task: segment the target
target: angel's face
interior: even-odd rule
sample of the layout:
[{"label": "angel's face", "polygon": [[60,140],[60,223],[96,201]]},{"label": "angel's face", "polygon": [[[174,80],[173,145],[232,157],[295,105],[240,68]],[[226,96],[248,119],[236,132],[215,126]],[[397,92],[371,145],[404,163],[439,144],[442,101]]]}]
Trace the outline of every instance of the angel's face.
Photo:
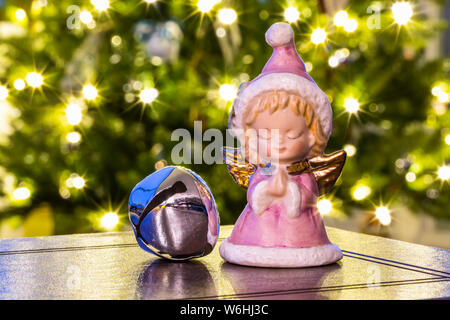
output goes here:
[{"label": "angel's face", "polygon": [[315,137],[309,129],[303,116],[297,115],[288,107],[283,109],[279,109],[272,113],[267,109],[263,112],[259,113],[255,121],[249,126],[255,134],[254,147],[257,147],[257,151],[261,158],[269,158],[271,162],[277,162],[281,164],[289,164],[294,162],[303,160],[308,157],[315,143]]}]

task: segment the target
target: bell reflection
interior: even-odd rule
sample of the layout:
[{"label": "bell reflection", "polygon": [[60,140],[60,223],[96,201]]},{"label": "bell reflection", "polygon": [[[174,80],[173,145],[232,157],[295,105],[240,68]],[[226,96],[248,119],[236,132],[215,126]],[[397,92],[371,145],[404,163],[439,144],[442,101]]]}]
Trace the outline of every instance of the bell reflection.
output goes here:
[{"label": "bell reflection", "polygon": [[319,299],[328,299],[326,292],[321,293],[321,289],[327,279],[332,281],[338,278],[342,277],[341,266],[338,264],[333,264],[320,267],[302,268],[293,268],[279,269],[241,266],[225,262],[221,267],[221,272],[231,284],[238,298],[261,299],[265,300],[270,299],[283,299],[287,300],[292,299],[308,300]]},{"label": "bell reflection", "polygon": [[158,299],[193,299],[203,297],[212,297],[217,296],[217,291],[213,280],[210,273],[203,263],[198,261],[176,262],[158,259],[153,261],[150,265],[145,267],[138,279],[136,295],[137,299],[149,300]]}]

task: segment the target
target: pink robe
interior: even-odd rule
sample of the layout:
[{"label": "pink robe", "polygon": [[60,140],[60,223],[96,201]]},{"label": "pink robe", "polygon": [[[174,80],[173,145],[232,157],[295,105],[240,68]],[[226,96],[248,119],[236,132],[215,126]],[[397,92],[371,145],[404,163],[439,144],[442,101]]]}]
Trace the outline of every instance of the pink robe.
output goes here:
[{"label": "pink robe", "polygon": [[318,188],[317,183],[312,173],[305,173],[295,176],[290,175],[291,181],[295,182],[301,193],[301,200],[300,215],[294,217],[290,217],[286,214],[285,203],[279,202],[271,204],[262,214],[256,215],[252,208],[252,195],[256,185],[262,181],[270,178],[270,176],[262,174],[260,168],[251,177],[247,194],[248,203],[235,224],[232,234],[228,240],[233,244],[271,247],[307,248],[331,243],[327,236],[323,221],[316,208],[316,201],[318,194]]}]

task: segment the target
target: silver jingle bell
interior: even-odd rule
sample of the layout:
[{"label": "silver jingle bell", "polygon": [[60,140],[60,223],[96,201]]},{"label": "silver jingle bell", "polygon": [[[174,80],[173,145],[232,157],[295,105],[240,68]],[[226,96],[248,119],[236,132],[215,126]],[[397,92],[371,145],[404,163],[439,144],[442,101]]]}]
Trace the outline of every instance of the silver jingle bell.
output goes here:
[{"label": "silver jingle bell", "polygon": [[170,260],[180,261],[204,256],[210,253],[217,242],[219,230],[219,216],[213,196],[206,183],[197,174],[183,167],[169,166],[152,173],[134,187],[129,198],[129,217],[139,246],[146,251]]}]

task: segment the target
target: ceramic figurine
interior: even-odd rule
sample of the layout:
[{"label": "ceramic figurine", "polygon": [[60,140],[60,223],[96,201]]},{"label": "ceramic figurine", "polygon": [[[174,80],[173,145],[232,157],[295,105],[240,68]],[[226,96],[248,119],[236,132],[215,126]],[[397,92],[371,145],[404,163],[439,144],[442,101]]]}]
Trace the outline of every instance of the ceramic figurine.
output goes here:
[{"label": "ceramic figurine", "polygon": [[332,130],[332,112],[329,100],[307,73],[304,65],[295,48],[293,29],[287,23],[274,23],[266,33],[266,42],[273,47],[273,54],[258,77],[247,83],[242,84],[233,105],[229,120],[229,128],[242,144],[240,149],[224,148],[224,156],[228,168],[237,183],[247,188],[247,205],[237,221],[230,237],[223,241],[220,247],[220,254],[228,262],[244,265],[266,267],[303,267],[323,265],[333,263],[342,258],[342,251],[329,240],[321,217],[316,207],[317,197],[330,189],[340,175],[346,156],[343,150],[330,155],[323,154]]},{"label": "ceramic figurine", "polygon": [[219,227],[219,216],[213,196],[206,183],[196,173],[183,167],[169,166],[156,171],[138,183],[133,189],[129,198],[129,217],[139,246],[146,251],[167,259],[179,261],[205,256],[212,251],[218,239]]}]

